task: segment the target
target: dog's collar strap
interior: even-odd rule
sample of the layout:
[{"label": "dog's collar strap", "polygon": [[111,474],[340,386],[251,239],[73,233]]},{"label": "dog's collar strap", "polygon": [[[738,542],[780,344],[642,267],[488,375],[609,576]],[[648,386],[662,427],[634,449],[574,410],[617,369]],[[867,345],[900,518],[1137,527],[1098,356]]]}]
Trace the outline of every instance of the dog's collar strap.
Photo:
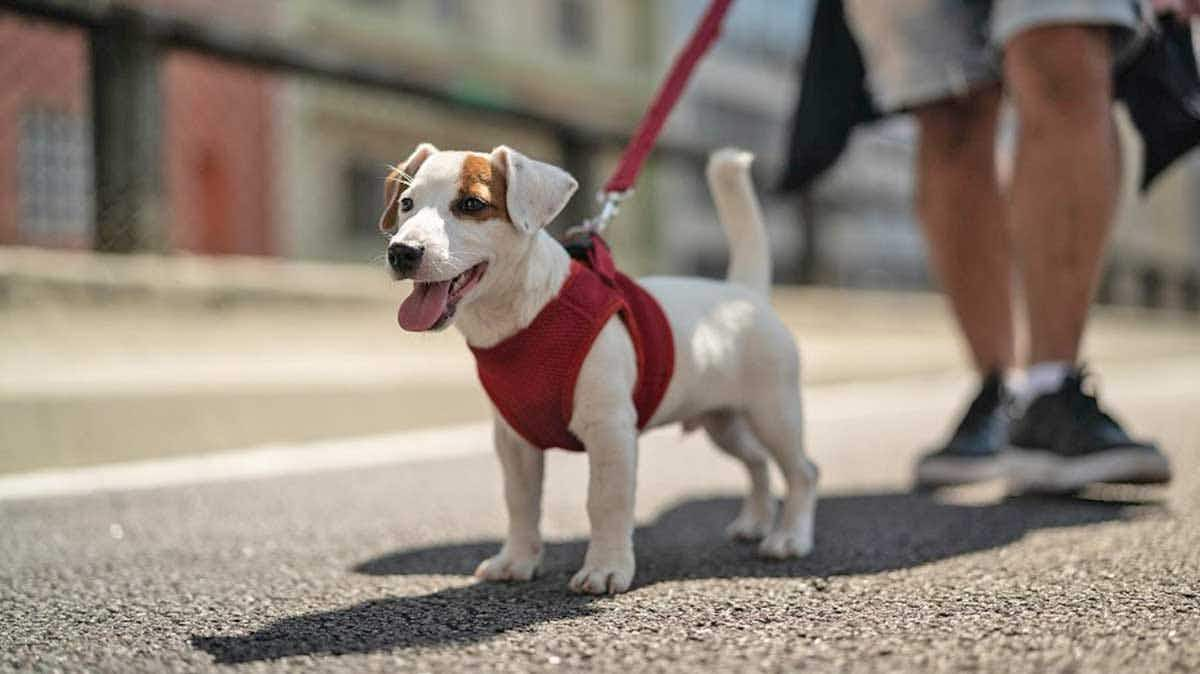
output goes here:
[{"label": "dog's collar strap", "polygon": [[575,386],[582,364],[597,336],[614,313],[619,314],[631,338],[637,358],[638,380],[633,396],[640,430],[649,423],[669,385],[674,366],[674,341],[668,321],[657,301],[635,282],[616,270],[605,242],[597,236],[589,242],[589,253],[583,261],[572,260],[570,273],[559,294],[542,309],[529,326],[496,345],[485,349],[471,349],[476,359],[478,376],[490,399],[511,427],[535,447],[545,449],[557,447],[581,452],[585,447],[567,428],[573,413]]},{"label": "dog's collar strap", "polygon": [[599,276],[605,283],[611,287],[617,288],[617,280],[620,275],[608,245],[600,235],[592,234],[589,238],[589,244],[586,251],[586,257],[582,262]]},{"label": "dog's collar strap", "polygon": [[593,244],[592,240],[594,235],[588,234],[584,234],[566,239],[562,243],[564,248],[572,259],[581,262],[585,262],[590,255]]},{"label": "dog's collar strap", "polygon": [[593,233],[586,233],[567,240],[563,244],[571,258],[581,263],[598,274],[607,285],[615,287],[616,278],[619,273],[617,269],[608,245],[600,235]]}]

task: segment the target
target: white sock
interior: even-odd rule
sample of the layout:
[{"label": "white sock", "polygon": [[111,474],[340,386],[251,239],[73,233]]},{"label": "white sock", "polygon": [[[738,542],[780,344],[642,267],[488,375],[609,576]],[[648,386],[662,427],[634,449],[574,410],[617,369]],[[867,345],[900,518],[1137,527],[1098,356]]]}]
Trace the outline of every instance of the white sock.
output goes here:
[{"label": "white sock", "polygon": [[1003,370],[1001,377],[1004,387],[1005,392],[1010,396],[1014,396],[1018,394],[1023,390],[1024,380],[1024,375],[1022,371],[1014,368]]},{"label": "white sock", "polygon": [[1060,389],[1065,379],[1073,369],[1074,363],[1067,361],[1046,361],[1033,364],[1026,369],[1023,393],[1027,399],[1032,399],[1038,396],[1054,392]]}]

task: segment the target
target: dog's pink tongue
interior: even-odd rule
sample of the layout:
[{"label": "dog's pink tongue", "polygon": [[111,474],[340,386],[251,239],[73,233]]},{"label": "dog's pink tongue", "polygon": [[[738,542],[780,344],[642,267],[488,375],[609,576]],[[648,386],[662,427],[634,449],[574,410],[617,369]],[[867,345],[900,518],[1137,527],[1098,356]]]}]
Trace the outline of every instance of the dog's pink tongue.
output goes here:
[{"label": "dog's pink tongue", "polygon": [[398,321],[401,327],[410,331],[423,331],[428,330],[434,326],[446,311],[451,281],[445,281],[436,283],[415,283],[413,292],[403,301],[398,310]]}]

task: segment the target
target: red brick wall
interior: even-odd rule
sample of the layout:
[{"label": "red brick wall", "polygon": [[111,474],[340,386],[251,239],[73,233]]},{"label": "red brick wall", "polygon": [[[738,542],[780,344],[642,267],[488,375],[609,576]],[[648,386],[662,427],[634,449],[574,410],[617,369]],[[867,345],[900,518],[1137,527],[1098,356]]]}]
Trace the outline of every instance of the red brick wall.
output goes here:
[{"label": "red brick wall", "polygon": [[[173,53],[166,59],[162,72],[163,114],[163,177],[172,246],[203,253],[271,254],[274,250],[274,94],[276,87],[273,77],[185,53]],[[19,229],[18,141],[21,112],[35,105],[87,115],[88,72],[86,38],[81,31],[56,28],[52,23],[28,21],[0,11],[0,142],[0,244],[39,243],[21,240]],[[140,0],[140,4],[187,14],[198,19],[215,17],[242,25],[269,26],[277,0]],[[71,245],[86,245],[90,242],[65,242]]]},{"label": "red brick wall", "polygon": [[181,52],[168,58],[164,71],[165,118],[164,123],[165,187],[172,214],[171,240],[175,247],[196,252],[266,254],[273,252],[273,221],[274,155],[273,92],[275,87],[269,76]]},{"label": "red brick wall", "polygon": [[[37,106],[59,111],[85,114],[84,95],[87,86],[86,47],[81,31],[57,28],[50,24],[26,21],[0,13],[0,132],[0,244],[19,243],[20,187],[18,148],[22,113],[32,107]],[[87,242],[74,242],[81,246]]]}]

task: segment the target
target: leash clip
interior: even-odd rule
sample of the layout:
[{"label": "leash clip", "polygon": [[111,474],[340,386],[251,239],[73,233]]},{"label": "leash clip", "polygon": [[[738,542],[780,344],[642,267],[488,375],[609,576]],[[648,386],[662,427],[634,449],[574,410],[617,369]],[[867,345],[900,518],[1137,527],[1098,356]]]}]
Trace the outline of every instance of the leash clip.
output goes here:
[{"label": "leash clip", "polygon": [[599,191],[595,197],[600,205],[600,210],[595,216],[584,220],[582,224],[573,227],[567,230],[565,237],[567,240],[588,235],[600,235],[619,212],[621,204],[634,192],[631,188],[623,191]]}]

